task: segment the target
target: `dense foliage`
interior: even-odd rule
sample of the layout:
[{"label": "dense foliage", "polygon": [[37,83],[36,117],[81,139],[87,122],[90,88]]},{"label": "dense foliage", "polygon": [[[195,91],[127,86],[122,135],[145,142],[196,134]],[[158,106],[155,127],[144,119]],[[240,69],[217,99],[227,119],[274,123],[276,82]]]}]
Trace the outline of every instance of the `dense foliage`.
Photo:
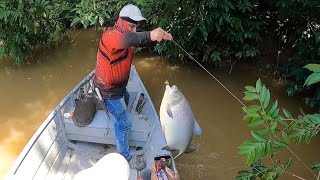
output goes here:
[{"label": "dense foliage", "polygon": [[52,6],[54,5],[47,0],[2,0],[0,3],[0,56],[8,56],[13,57],[15,63],[20,63],[37,47],[52,47],[56,41],[57,43],[64,31],[64,27],[62,23],[57,20],[59,16],[57,9]]},{"label": "dense foliage", "polygon": [[274,34],[276,34],[279,40],[279,52],[285,54],[289,55],[289,60],[281,65],[280,72],[281,76],[289,80],[289,85],[287,91],[287,95],[293,95],[299,92],[308,90],[314,94],[313,96],[305,99],[307,104],[312,107],[319,107],[320,99],[320,90],[316,87],[303,86],[305,80],[310,73],[305,69],[303,67],[308,64],[313,63],[319,63],[320,57],[320,22],[319,9],[320,1],[314,0],[283,0],[281,1],[269,1],[269,6],[265,7],[276,7],[270,19],[273,23],[278,22]]},{"label": "dense foliage", "polygon": [[[258,54],[256,44],[259,39],[259,29],[261,25],[256,15],[257,11],[252,1],[248,0],[238,1],[214,0],[210,1],[205,0],[195,1],[162,1],[144,0],[142,4],[145,4],[144,10],[149,18],[150,24],[154,26],[159,26],[172,33],[176,42],[184,47],[194,56],[208,63],[215,61],[226,60],[230,62],[245,57],[252,57]],[[169,52],[171,56],[184,58],[185,54],[172,43],[165,43],[158,46],[156,50],[161,53],[165,52]]]},{"label": "dense foliage", "polygon": [[[320,88],[313,86],[302,86],[310,72],[303,68],[306,64],[318,63],[320,56],[320,18],[319,13],[320,1],[316,0],[202,0],[195,1],[187,0],[168,1],[164,0],[135,0],[115,1],[93,0],[56,0],[52,1],[46,0],[2,0],[0,4],[0,56],[6,56],[13,57],[16,63],[20,63],[38,47],[49,47],[58,43],[65,33],[65,28],[71,28],[75,27],[86,28],[90,26],[111,26],[116,19],[120,9],[126,4],[131,3],[138,5],[149,20],[148,24],[140,26],[142,30],[150,30],[159,26],[173,34],[174,40],[184,48],[197,59],[205,63],[217,65],[221,62],[225,62],[232,68],[238,60],[259,59],[261,45],[268,46],[266,42],[260,39],[273,39],[278,45],[277,49],[269,49],[273,52],[288,56],[289,59],[281,64],[278,60],[272,66],[279,76],[289,81],[287,92],[290,95],[306,91],[314,95],[305,99],[306,103],[312,107],[319,107],[320,97]],[[154,50],[164,56],[189,61],[188,57],[173,42],[165,42],[157,45]]]},{"label": "dense foliage", "polygon": [[[270,94],[268,89],[263,85],[259,79],[256,83],[255,87],[251,86],[246,86],[245,96],[243,99],[247,101],[251,101],[255,102],[254,105],[242,108],[246,115],[243,119],[250,128],[252,128],[251,134],[254,139],[244,141],[239,147],[238,153],[244,156],[246,164],[249,165],[252,171],[240,171],[236,177],[236,179],[255,179],[259,177],[261,179],[276,179],[285,172],[290,175],[294,175],[287,170],[292,162],[291,158],[287,162],[283,163],[273,157],[274,154],[286,148],[291,152],[288,146],[292,143],[309,143],[314,136],[320,131],[320,114],[310,114],[293,117],[290,112],[282,108],[282,111],[278,106],[278,101],[270,102]],[[320,69],[319,65],[309,65],[308,68],[316,72],[309,77],[305,83],[309,85],[320,81]],[[319,169],[320,164],[315,162],[314,169]]]}]

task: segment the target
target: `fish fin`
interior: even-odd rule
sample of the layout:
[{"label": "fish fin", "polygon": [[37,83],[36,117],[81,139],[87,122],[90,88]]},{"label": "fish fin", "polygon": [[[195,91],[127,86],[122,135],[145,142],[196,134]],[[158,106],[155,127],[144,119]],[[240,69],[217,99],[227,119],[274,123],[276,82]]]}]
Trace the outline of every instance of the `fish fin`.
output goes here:
[{"label": "fish fin", "polygon": [[198,136],[202,134],[202,131],[197,121],[196,120],[195,118],[194,121],[194,135],[197,135]]},{"label": "fish fin", "polygon": [[172,149],[167,145],[166,145],[161,149],[164,150],[172,151]]},{"label": "fish fin", "polygon": [[183,152],[183,151],[180,150],[179,154],[173,158],[175,159],[184,153]]},{"label": "fish fin", "polygon": [[169,104],[167,104],[166,109],[166,111],[169,117],[173,118],[173,115],[171,110]]}]

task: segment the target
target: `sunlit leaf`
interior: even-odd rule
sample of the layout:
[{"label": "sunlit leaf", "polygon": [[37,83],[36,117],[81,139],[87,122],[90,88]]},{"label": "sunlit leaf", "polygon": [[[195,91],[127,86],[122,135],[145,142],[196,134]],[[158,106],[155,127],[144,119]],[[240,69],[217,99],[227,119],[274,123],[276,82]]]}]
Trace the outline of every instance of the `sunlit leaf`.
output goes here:
[{"label": "sunlit leaf", "polygon": [[304,86],[307,85],[308,85],[308,86],[318,82],[320,81],[320,73],[312,73],[306,80]]},{"label": "sunlit leaf", "polygon": [[249,149],[239,149],[238,152],[239,155],[245,155],[249,154],[251,150]]},{"label": "sunlit leaf", "polygon": [[265,98],[266,98],[267,90],[265,86],[266,85],[263,85],[260,93],[259,98],[260,102],[264,102]]},{"label": "sunlit leaf", "polygon": [[256,118],[261,116],[256,112],[248,112],[246,116],[249,117]]},{"label": "sunlit leaf", "polygon": [[271,117],[276,118],[279,114],[279,109],[276,109],[271,115]]},{"label": "sunlit leaf", "polygon": [[269,140],[266,145],[266,148],[267,154],[271,155],[273,152],[272,142]]},{"label": "sunlit leaf", "polygon": [[258,133],[260,133],[258,134],[264,135],[268,133],[269,131],[269,129],[261,129],[259,130],[254,131]]},{"label": "sunlit leaf", "polygon": [[265,120],[263,119],[258,119],[255,121],[250,121],[248,124],[249,127],[256,127],[264,124],[265,122]]},{"label": "sunlit leaf", "polygon": [[259,93],[262,87],[262,84],[260,79],[258,79],[256,83],[256,91]]},{"label": "sunlit leaf", "polygon": [[245,88],[247,91],[254,92],[254,93],[257,92],[255,88],[252,86],[245,86]]},{"label": "sunlit leaf", "polygon": [[310,114],[305,116],[308,117],[312,122],[312,123],[316,124],[320,124],[320,114]]},{"label": "sunlit leaf", "polygon": [[303,67],[306,68],[310,70],[311,71],[319,73],[320,71],[320,64],[309,64]]},{"label": "sunlit leaf", "polygon": [[255,159],[256,155],[255,156],[255,151],[250,151],[249,157],[248,155],[246,159],[246,164],[248,165],[253,163]]},{"label": "sunlit leaf", "polygon": [[267,90],[266,95],[266,97],[263,104],[264,108],[268,108],[267,107],[269,104],[270,98],[270,94],[269,90]]},{"label": "sunlit leaf", "polygon": [[246,93],[246,96],[243,98],[245,101],[249,101],[254,100],[258,98],[257,95],[258,94],[250,93]]},{"label": "sunlit leaf", "polygon": [[277,101],[275,101],[272,106],[268,112],[269,115],[272,115],[276,109],[278,105]]},{"label": "sunlit leaf", "polygon": [[292,116],[290,112],[283,108],[283,112],[286,117],[288,118],[292,118]]},{"label": "sunlit leaf", "polygon": [[291,164],[292,163],[292,159],[290,158],[286,163],[284,167],[284,170],[287,170]]},{"label": "sunlit leaf", "polygon": [[274,140],[273,141],[274,143],[280,147],[285,147],[288,145],[285,143],[280,141]]},{"label": "sunlit leaf", "polygon": [[254,131],[251,131],[251,135],[257,140],[263,142],[261,141],[266,141],[266,138]]},{"label": "sunlit leaf", "polygon": [[261,106],[257,105],[253,105],[245,107],[242,108],[244,112],[248,113],[249,112],[256,112],[261,109]]}]

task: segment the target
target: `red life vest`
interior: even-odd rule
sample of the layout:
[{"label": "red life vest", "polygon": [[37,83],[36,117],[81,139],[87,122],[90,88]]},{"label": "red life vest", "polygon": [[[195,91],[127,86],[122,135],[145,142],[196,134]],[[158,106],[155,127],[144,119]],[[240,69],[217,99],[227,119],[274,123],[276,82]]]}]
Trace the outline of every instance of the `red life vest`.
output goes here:
[{"label": "red life vest", "polygon": [[93,82],[94,82],[95,87],[98,87],[103,98],[111,99],[116,98],[120,98],[124,95],[128,81],[134,52],[134,49],[131,47],[124,47],[125,42],[124,33],[128,31],[128,26],[129,26],[127,22],[119,18],[114,27],[109,29],[103,34],[99,44],[97,55],[96,70]]}]

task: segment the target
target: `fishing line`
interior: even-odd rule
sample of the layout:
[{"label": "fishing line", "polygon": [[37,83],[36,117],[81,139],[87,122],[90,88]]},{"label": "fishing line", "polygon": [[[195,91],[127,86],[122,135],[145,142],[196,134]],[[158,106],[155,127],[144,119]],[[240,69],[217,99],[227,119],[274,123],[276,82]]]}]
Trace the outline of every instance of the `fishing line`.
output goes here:
[{"label": "fishing line", "polygon": [[187,52],[184,48],[179,45],[176,41],[172,40],[175,44],[176,45],[188,55],[190,59],[192,59],[194,61],[204,70],[214,79],[227,91],[238,101],[241,105],[246,107],[246,105],[235,95],[222,83],[211,73],[200,63]]},{"label": "fishing line", "polygon": [[[213,75],[200,63],[187,52],[184,48],[179,45],[176,41],[172,40],[175,44],[176,45],[188,55],[190,59],[192,59],[194,61],[203,69],[214,79],[226,90],[242,105],[246,107],[246,105],[236,96],[222,83]],[[317,177],[313,172],[299,157],[287,146],[286,148],[303,164],[315,177]],[[280,140],[280,139],[277,135],[273,133],[276,137]]]}]

